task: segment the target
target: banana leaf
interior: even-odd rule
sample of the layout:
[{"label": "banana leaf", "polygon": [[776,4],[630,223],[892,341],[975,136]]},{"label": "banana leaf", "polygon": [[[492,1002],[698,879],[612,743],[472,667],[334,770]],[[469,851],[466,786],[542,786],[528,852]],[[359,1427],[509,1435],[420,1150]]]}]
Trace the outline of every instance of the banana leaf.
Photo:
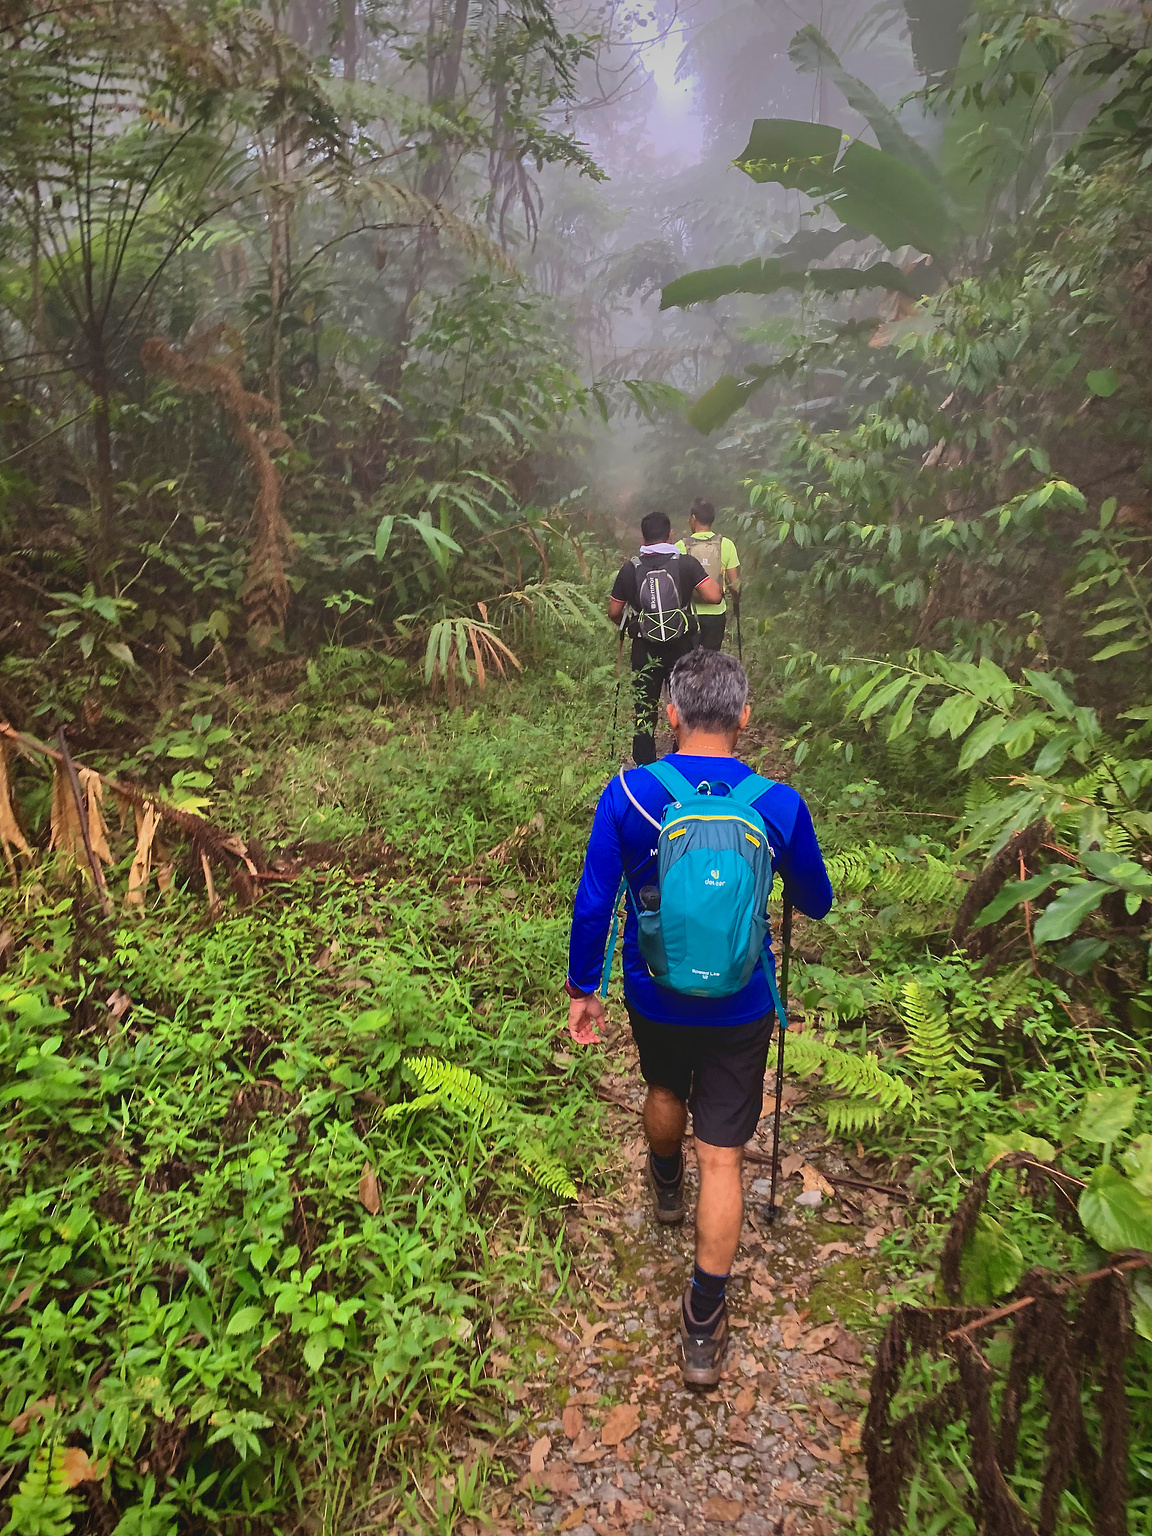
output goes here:
[{"label": "banana leaf", "polygon": [[815,25],[808,25],[795,34],[789,48],[789,57],[800,73],[822,73],[835,84],[852,108],[866,119],[876,136],[880,149],[918,171],[930,181],[939,181],[939,172],[933,157],[907,133],[889,107],[862,81],[845,71],[838,56]]},{"label": "banana leaf", "polygon": [[662,290],[660,310],[714,300],[732,293],[769,295],[787,287],[802,292],[805,288],[827,294],[838,294],[872,288],[882,288],[914,296],[922,290],[911,277],[891,262],[881,261],[863,269],[849,268],[814,269],[806,272],[789,270],[778,257],[763,260],[753,259],[739,265],[726,265],[690,273],[673,281]]},{"label": "banana leaf", "polygon": [[805,192],[811,196],[827,196],[835,189],[834,172],[845,137],[840,130],[828,125],[787,119],[756,119],[753,124],[748,145],[733,163],[759,184],[774,183]]}]

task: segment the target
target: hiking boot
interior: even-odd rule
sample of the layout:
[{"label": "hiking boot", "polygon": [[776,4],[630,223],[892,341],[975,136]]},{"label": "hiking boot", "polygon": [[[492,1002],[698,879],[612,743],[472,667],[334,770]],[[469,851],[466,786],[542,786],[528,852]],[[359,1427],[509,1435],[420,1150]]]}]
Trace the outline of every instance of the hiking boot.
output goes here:
[{"label": "hiking boot", "polygon": [[686,1209],[684,1198],[684,1162],[681,1156],[680,1176],[675,1182],[668,1184],[657,1178],[649,1155],[645,1165],[647,1181],[652,1191],[654,1199],[654,1215],[660,1224],[673,1224],[681,1222],[684,1218]]},{"label": "hiking boot", "polygon": [[716,1323],[711,1333],[698,1333],[692,1330],[688,1321],[691,1287],[690,1285],[680,1308],[680,1327],[682,1351],[682,1374],[686,1386],[699,1390],[711,1390],[719,1384],[728,1343],[728,1327],[726,1305],[723,1299],[705,1325]]}]

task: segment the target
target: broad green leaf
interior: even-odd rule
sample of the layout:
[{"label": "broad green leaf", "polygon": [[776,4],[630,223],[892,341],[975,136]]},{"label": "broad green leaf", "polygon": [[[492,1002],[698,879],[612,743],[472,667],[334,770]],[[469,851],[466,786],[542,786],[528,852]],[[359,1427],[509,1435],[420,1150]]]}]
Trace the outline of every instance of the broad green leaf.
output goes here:
[{"label": "broad green leaf", "polygon": [[1120,379],[1116,370],[1109,368],[1087,372],[1086,383],[1090,392],[1099,397],[1108,398],[1115,394],[1120,384]]},{"label": "broad green leaf", "polygon": [[133,653],[127,643],[106,641],[105,646],[106,651],[114,658],[129,666],[135,667],[136,663]]},{"label": "broad green leaf", "polygon": [[943,701],[934,712],[928,724],[928,735],[936,739],[947,731],[954,741],[969,728],[979,709],[979,700],[968,693],[956,693]]},{"label": "broad green leaf", "polygon": [[266,1314],[261,1306],[250,1305],[239,1308],[230,1318],[226,1330],[227,1334],[231,1336],[250,1332],[260,1324]]},{"label": "broad green leaf", "polygon": [[1092,874],[1124,890],[1145,898],[1152,898],[1152,874],[1139,863],[1113,852],[1088,849],[1082,855],[1082,861]]},{"label": "broad green leaf", "polygon": [[914,168],[931,181],[939,180],[937,168],[931,156],[902,127],[892,110],[862,81],[845,71],[838,56],[815,26],[808,25],[795,34],[789,47],[789,56],[799,73],[816,73],[831,79],[853,109],[866,119],[875,134],[881,150]]},{"label": "broad green leaf", "polygon": [[738,265],[726,265],[692,272],[669,283],[662,291],[660,310],[712,301],[733,293],[769,295],[784,289],[802,291],[806,288],[829,294],[836,294],[878,288],[914,295],[924,290],[892,262],[879,261],[865,268],[833,268],[802,271],[785,265],[780,258],[752,259]]},{"label": "broad green leaf", "polygon": [[1014,907],[1035,897],[1050,887],[1059,877],[1063,871],[1059,868],[1049,868],[1027,879],[1007,884],[1000,891],[980,912],[972,925],[973,929],[982,928],[998,920]]},{"label": "broad green leaf", "polygon": [[869,230],[891,251],[907,244],[934,256],[945,257],[955,242],[957,233],[940,189],[919,171],[858,139],[847,148],[835,173],[836,191],[829,204],[842,221]]},{"label": "broad green leaf", "polygon": [[1113,1167],[1105,1165],[1096,1169],[1080,1198],[1078,1207],[1080,1218],[1090,1237],[1102,1248],[1111,1253],[1131,1249],[1152,1252],[1152,1200]]},{"label": "broad green leaf", "polygon": [[1047,943],[1066,938],[1075,932],[1084,918],[1097,908],[1110,888],[1106,883],[1093,881],[1089,882],[1074,882],[1065,888],[1040,916],[1033,930],[1034,940],[1038,943]]},{"label": "broad green leaf", "polygon": [[888,733],[887,740],[892,741],[906,732],[911,722],[915,706],[920,696],[928,685],[930,679],[921,679],[908,693],[894,717]]},{"label": "broad green leaf", "polygon": [[1077,1134],[1083,1139],[1104,1144],[1113,1144],[1131,1123],[1136,1113],[1140,1092],[1138,1085],[1123,1086],[1109,1086],[1088,1092],[1080,1115],[1074,1125]]},{"label": "broad green leaf", "polygon": [[691,406],[686,414],[687,421],[701,433],[706,435],[725,423],[767,381],[759,377],[747,380],[739,380],[731,375],[724,375]]},{"label": "broad green leaf", "polygon": [[383,561],[387,553],[392,534],[395,521],[395,516],[390,514],[382,517],[376,531],[374,550],[375,558],[379,561]]},{"label": "broad green leaf", "polygon": [[327,1346],[324,1333],[314,1335],[307,1340],[303,1350],[304,1359],[310,1370],[314,1373],[318,1372],[323,1364],[327,1351]]},{"label": "broad green leaf", "polygon": [[912,674],[902,673],[889,681],[869,698],[859,713],[860,720],[866,720],[888,707],[914,680]]},{"label": "broad green leaf", "polygon": [[747,146],[733,163],[758,183],[775,183],[805,192],[812,196],[825,195],[833,190],[833,174],[845,137],[840,130],[827,125],[789,119],[757,119],[753,123]]},{"label": "broad green leaf", "polygon": [[980,724],[968,737],[961,752],[958,767],[963,772],[987,755],[997,743],[1005,726],[1004,720],[998,715]]},{"label": "broad green leaf", "polygon": [[1072,974],[1080,976],[1085,975],[1100,958],[1107,953],[1109,946],[1108,941],[1092,938],[1083,938],[1073,941],[1058,952],[1055,957],[1057,964]]},{"label": "broad green leaf", "polygon": [[1134,639],[1114,642],[1093,654],[1089,659],[1093,662],[1102,662],[1122,654],[1132,654],[1148,649],[1148,642],[1142,639]]},{"label": "broad green leaf", "polygon": [[1001,1225],[986,1214],[981,1214],[963,1250],[961,1258],[961,1292],[963,1301],[969,1305],[990,1305],[1000,1296],[1014,1289],[1023,1274],[1024,1260],[1020,1250]]},{"label": "broad green leaf", "polygon": [[1138,1190],[1145,1195],[1152,1199],[1152,1135],[1145,1134],[1134,1139],[1129,1148],[1119,1156],[1119,1162]]},{"label": "broad green leaf", "polygon": [[1075,705],[1062,686],[1050,673],[1034,670],[1025,669],[1024,676],[1033,689],[1044,699],[1054,714],[1066,719],[1072,719]]},{"label": "broad green leaf", "polygon": [[1051,1161],[1055,1155],[1055,1149],[1053,1145],[1042,1138],[1035,1137],[1021,1131],[1014,1131],[1005,1136],[992,1133],[987,1134],[984,1139],[984,1162],[986,1167],[1008,1154],[1015,1152],[1025,1152],[1043,1161]]},{"label": "broad green leaf", "polygon": [[1132,1294],[1133,1324],[1136,1332],[1144,1339],[1152,1341],[1152,1283],[1144,1273],[1138,1273],[1133,1282]]},{"label": "broad green leaf", "polygon": [[1079,731],[1073,729],[1060,732],[1049,740],[1041,750],[1036,759],[1033,770],[1036,775],[1045,776],[1055,773],[1059,770],[1072,747],[1082,739]]}]

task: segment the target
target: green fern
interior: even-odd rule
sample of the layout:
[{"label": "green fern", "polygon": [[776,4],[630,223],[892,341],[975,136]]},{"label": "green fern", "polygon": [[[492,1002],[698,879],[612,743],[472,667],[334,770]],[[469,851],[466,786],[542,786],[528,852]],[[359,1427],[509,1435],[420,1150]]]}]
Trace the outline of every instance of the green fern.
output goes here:
[{"label": "green fern", "polygon": [[421,1085],[426,1099],[436,1098],[482,1122],[489,1120],[505,1103],[503,1097],[480,1077],[464,1067],[444,1062],[432,1056],[412,1056],[403,1058],[403,1065]]},{"label": "green fern", "polygon": [[927,988],[917,978],[908,978],[903,984],[899,1018],[908,1036],[907,1057],[926,1080],[941,1080],[954,1076],[963,1069],[963,1058],[967,1053],[960,1038],[952,1029],[945,1011]]},{"label": "green fern", "polygon": [[438,1104],[446,1104],[484,1124],[495,1120],[502,1124],[526,1171],[537,1185],[559,1198],[573,1200],[578,1199],[578,1191],[565,1167],[529,1129],[533,1120],[476,1074],[465,1068],[428,1055],[404,1057],[403,1064],[425,1091],[411,1100],[389,1106],[380,1112],[379,1121],[392,1120]]},{"label": "green fern", "polygon": [[830,1135],[837,1136],[846,1134],[855,1135],[863,1131],[875,1129],[885,1117],[885,1112],[879,1104],[865,1099],[843,1098],[829,1100],[824,1107],[827,1129]]},{"label": "green fern", "polygon": [[379,1112],[378,1121],[388,1121],[413,1114],[423,1109],[439,1104],[442,1100],[442,1094],[438,1091],[418,1095],[415,1098],[390,1105]]},{"label": "green fern", "polygon": [[558,1198],[575,1201],[578,1197],[578,1191],[564,1165],[537,1140],[531,1140],[519,1149],[520,1160],[535,1183]]},{"label": "green fern", "polygon": [[827,861],[829,876],[835,890],[843,896],[874,894],[876,906],[900,902],[922,906],[954,903],[958,896],[956,874],[951,864],[931,854],[887,849],[869,843],[832,854]]},{"label": "green fern", "polygon": [[32,1460],[11,1501],[11,1518],[6,1530],[18,1536],[68,1536],[73,1529],[75,1499],[67,1493],[63,1475],[63,1463],[67,1447],[56,1445],[51,1449],[42,1445]]}]

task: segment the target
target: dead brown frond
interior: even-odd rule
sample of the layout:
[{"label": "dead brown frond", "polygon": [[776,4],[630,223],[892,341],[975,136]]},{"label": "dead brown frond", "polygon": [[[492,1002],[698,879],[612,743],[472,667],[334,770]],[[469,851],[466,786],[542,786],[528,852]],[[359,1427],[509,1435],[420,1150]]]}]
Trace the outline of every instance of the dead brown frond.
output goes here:
[{"label": "dead brown frond", "polygon": [[282,511],[282,479],[270,453],[291,446],[291,439],[280,429],[274,402],[245,389],[239,376],[240,350],[236,345],[222,352],[220,347],[230,339],[227,326],[219,325],[186,342],[182,350],[176,350],[160,337],[149,338],[140,349],[144,368],[167,377],[183,389],[211,392],[228,416],[235,439],[246,450],[257,478],[257,495],[251,518],[248,569],[240,593],[253,644],[260,650],[267,646],[274,632],[284,627],[291,594],[285,568],[294,550],[294,538]]},{"label": "dead brown frond", "polygon": [[[1151,1265],[1144,1256],[1114,1259],[1104,1270],[1069,1276],[1034,1268],[1023,1277],[1010,1300],[991,1310],[962,1307],[901,1307],[893,1317],[877,1352],[862,1440],[870,1488],[873,1536],[897,1536],[904,1528],[903,1496],[929,1434],[961,1419],[968,1431],[973,1481],[972,1516],[987,1536],[1053,1536],[1063,1513],[1064,1496],[1072,1487],[1088,1506],[1094,1536],[1127,1536],[1129,1422],[1124,1372],[1132,1335],[1125,1271]],[[1023,1404],[1038,1404],[1047,1454],[1034,1512],[1027,1509],[1008,1481],[1016,1471]],[[945,1246],[941,1270],[946,1292],[959,1298],[961,1252],[982,1210],[989,1184],[987,1173],[975,1182],[956,1213]],[[895,1400],[914,1372],[917,1356],[951,1360],[954,1374],[936,1393],[906,1412],[894,1413]],[[1052,1187],[1058,1203],[1067,1197],[1067,1174],[1026,1154],[1012,1154],[997,1165],[1024,1168],[1030,1192]],[[1006,1374],[1002,1378],[978,1341],[992,1324],[1011,1328],[1013,1336]],[[1087,1425],[1094,1420],[1100,1424],[1094,1440]],[[1085,1399],[1093,1400],[1094,1414],[1084,1413]]]}]

